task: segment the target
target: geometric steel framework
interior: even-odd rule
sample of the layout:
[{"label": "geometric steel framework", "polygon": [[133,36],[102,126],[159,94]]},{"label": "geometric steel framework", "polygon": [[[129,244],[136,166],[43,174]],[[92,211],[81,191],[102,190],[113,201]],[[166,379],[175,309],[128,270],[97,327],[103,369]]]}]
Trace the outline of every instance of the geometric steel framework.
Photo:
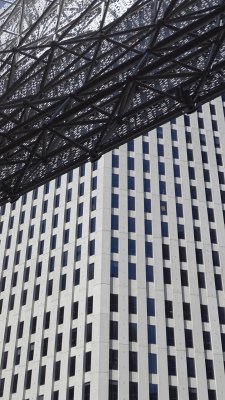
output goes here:
[{"label": "geometric steel framework", "polygon": [[0,204],[17,199],[20,195],[61,174],[87,161],[97,160],[104,153],[184,113],[191,113],[200,105],[225,92],[225,1],[191,0],[46,0],[0,0]]}]

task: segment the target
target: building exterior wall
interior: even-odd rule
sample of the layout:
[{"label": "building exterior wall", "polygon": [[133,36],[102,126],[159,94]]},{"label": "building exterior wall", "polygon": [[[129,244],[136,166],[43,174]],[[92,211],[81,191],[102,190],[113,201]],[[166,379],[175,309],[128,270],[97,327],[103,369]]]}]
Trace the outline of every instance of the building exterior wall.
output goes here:
[{"label": "building exterior wall", "polygon": [[0,363],[0,398],[22,400],[95,400],[146,400],[194,400],[223,400],[225,396],[224,358],[225,344],[225,170],[225,140],[224,103],[220,98],[188,117],[182,117],[107,154],[94,164],[88,164],[28,194],[12,205],[8,204],[0,210]]}]

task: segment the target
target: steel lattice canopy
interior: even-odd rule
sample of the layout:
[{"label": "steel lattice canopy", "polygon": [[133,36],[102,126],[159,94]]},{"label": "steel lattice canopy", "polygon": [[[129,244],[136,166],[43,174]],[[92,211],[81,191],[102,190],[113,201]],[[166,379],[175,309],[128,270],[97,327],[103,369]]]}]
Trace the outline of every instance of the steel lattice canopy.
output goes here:
[{"label": "steel lattice canopy", "polygon": [[57,176],[89,160],[96,160],[105,152],[160,125],[182,114],[194,111],[201,104],[221,95],[225,90],[225,1],[191,0],[93,0],[0,0],[0,202],[13,201],[20,195]]}]

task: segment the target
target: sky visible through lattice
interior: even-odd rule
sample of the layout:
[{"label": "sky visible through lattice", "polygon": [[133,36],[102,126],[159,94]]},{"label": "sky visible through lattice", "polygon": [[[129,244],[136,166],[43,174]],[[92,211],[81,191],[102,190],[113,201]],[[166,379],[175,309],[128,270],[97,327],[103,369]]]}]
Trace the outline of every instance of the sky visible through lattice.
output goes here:
[{"label": "sky visible through lattice", "polygon": [[0,8],[6,7],[10,5],[16,1],[17,0],[0,0]]},{"label": "sky visible through lattice", "polygon": [[[116,17],[119,15],[120,15],[126,11],[126,9],[130,7],[134,2],[134,0],[112,0],[111,2],[115,11],[114,12],[114,17]],[[4,9],[7,9],[11,4],[16,3],[16,0],[0,0],[0,7],[1,11],[4,11]],[[41,0],[41,2],[47,4],[45,5],[49,5],[53,0]]]},{"label": "sky visible through lattice", "polygon": [[[48,17],[47,27],[45,18],[39,25],[39,32],[38,36],[40,37],[40,30],[44,30],[43,36],[53,35],[69,23],[75,20],[78,16],[82,14],[86,8],[94,6],[92,19],[89,18],[88,25],[88,30],[90,31],[99,29],[99,26],[104,15],[104,11],[107,10],[103,25],[104,26],[110,23],[122,15],[130,7],[134,4],[135,0],[112,0],[108,1],[100,0],[66,0],[62,2],[62,0],[35,0],[37,1],[29,0],[22,1],[20,0],[0,0],[0,15],[2,18],[0,22],[0,28],[3,23],[4,27],[1,33],[1,44],[8,42],[9,43],[13,35],[15,40],[15,34],[17,37],[17,41],[24,34],[31,25],[35,23],[50,6],[52,11]],[[5,27],[5,21],[9,21]],[[11,44],[15,47],[15,42]]]}]

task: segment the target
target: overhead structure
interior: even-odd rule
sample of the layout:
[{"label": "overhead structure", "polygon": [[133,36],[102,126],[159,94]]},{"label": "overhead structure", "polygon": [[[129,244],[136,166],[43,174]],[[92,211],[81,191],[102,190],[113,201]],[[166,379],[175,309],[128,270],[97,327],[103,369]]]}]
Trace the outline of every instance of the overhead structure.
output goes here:
[{"label": "overhead structure", "polygon": [[184,113],[193,112],[200,105],[225,92],[225,2],[220,0],[56,0],[0,0],[0,204],[17,199],[20,195],[61,174],[87,161],[97,160],[104,153]]}]

